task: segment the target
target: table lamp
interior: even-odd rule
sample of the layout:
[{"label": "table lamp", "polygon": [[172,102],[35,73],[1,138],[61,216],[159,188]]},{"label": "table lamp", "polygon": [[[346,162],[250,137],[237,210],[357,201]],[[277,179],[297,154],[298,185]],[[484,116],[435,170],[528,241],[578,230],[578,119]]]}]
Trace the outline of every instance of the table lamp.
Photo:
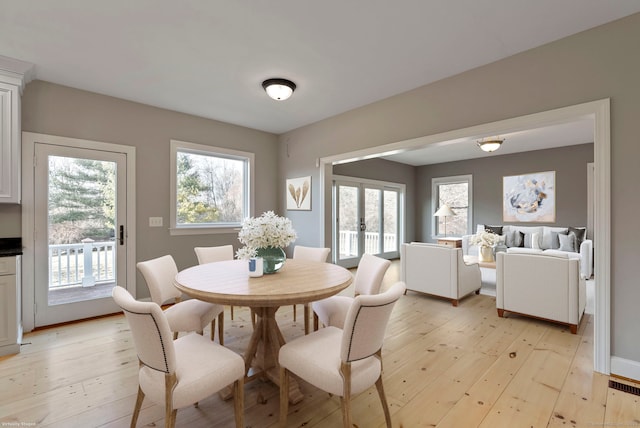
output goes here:
[{"label": "table lamp", "polygon": [[446,224],[448,215],[449,216],[455,216],[456,214],[452,210],[447,204],[444,204],[440,206],[440,207],[434,214],[435,217],[444,217],[445,223],[445,238],[447,235]]}]

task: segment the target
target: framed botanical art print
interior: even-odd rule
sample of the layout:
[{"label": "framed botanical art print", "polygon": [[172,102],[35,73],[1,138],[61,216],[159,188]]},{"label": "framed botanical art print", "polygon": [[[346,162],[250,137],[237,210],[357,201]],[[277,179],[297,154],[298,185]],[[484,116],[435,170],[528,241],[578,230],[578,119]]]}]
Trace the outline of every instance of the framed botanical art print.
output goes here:
[{"label": "framed botanical art print", "polygon": [[555,171],[547,171],[520,175],[503,177],[503,222],[537,222],[552,223],[556,221],[555,196]]},{"label": "framed botanical art print", "polygon": [[289,179],[286,180],[286,190],[287,210],[311,210],[311,176]]}]

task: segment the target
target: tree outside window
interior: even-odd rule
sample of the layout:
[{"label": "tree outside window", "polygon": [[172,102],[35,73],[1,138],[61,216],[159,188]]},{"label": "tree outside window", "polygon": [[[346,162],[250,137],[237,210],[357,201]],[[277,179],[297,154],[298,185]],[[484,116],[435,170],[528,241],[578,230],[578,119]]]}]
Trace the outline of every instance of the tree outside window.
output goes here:
[{"label": "tree outside window", "polygon": [[[432,184],[432,206],[434,214],[438,208],[444,204],[448,205],[456,215],[446,217],[446,234],[449,236],[460,236],[471,233],[471,221],[470,217],[471,207],[471,175],[467,176],[447,177],[433,179]],[[445,217],[434,217],[434,236],[445,236]]]},{"label": "tree outside window", "polygon": [[222,228],[239,227],[244,219],[250,216],[249,208],[251,173],[253,158],[252,154],[187,143],[172,141],[172,156],[175,163],[175,174],[171,174],[174,181],[172,188],[172,227],[176,229],[201,228]]}]

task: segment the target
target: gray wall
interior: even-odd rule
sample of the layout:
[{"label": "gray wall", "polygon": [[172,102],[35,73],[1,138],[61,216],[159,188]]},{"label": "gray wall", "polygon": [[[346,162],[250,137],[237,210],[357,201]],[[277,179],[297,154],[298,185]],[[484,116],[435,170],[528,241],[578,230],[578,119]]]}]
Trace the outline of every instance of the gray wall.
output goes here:
[{"label": "gray wall", "polygon": [[416,168],[412,166],[382,159],[370,159],[361,161],[336,165],[333,166],[333,174],[367,179],[384,181],[402,184],[406,185],[405,192],[406,205],[405,218],[406,227],[405,232],[405,238],[408,242],[414,240],[415,230],[414,226],[416,209],[415,205],[416,197],[415,178],[416,172]]},{"label": "gray wall", "polygon": [[[556,189],[556,222],[552,225],[561,226],[587,226],[587,163],[593,162],[594,157],[593,144],[582,144],[554,149],[542,150],[476,159],[424,166],[417,168],[416,180],[419,193],[416,215],[420,239],[425,242],[431,241],[432,213],[437,209],[431,206],[431,178],[469,174],[473,175],[473,231],[476,224],[502,224],[502,177],[542,171],[555,171]],[[535,223],[540,226],[545,223]]]},{"label": "gray wall", "polygon": [[0,238],[15,237],[21,237],[21,206],[17,204],[0,204]]},{"label": "gray wall", "polygon": [[[640,231],[636,216],[640,209],[640,198],[635,197],[640,180],[638,132],[638,119],[640,115],[640,57],[637,53],[640,36],[640,13],[472,70],[280,135],[280,177],[310,175],[318,179],[320,174],[316,159],[515,117],[606,98],[611,99],[611,323],[611,355],[640,362],[640,350],[636,328],[640,323],[640,312],[636,309],[640,296],[638,260],[640,256]],[[296,228],[317,228],[323,220],[330,221],[318,208],[293,222]],[[316,233],[317,244],[327,237]],[[281,192],[279,202],[282,207],[284,199]]]},{"label": "gray wall", "polygon": [[[277,210],[277,167],[278,163],[277,140],[275,135],[224,123],[205,119],[40,81],[35,81],[27,85],[22,101],[22,129],[26,131],[134,146],[136,150],[137,261],[144,260],[167,254],[173,255],[180,269],[197,264],[193,248],[199,246],[233,244],[235,249],[240,245],[235,234],[170,236],[168,228],[150,228],[147,221],[150,216],[162,216],[166,227],[169,223],[169,154],[170,139],[241,150],[255,153],[256,190],[255,194],[256,214],[268,210]],[[5,206],[0,205],[1,234],[8,236],[21,236],[19,206]],[[148,297],[148,289],[139,273],[137,279],[138,297]]]}]

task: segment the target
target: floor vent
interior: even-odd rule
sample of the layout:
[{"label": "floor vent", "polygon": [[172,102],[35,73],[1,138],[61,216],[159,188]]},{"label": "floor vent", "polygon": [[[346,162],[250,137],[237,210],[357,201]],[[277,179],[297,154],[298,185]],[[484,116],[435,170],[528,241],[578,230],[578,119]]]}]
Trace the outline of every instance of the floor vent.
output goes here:
[{"label": "floor vent", "polygon": [[640,396],[640,388],[626,384],[611,380],[609,380],[609,388],[615,389],[618,390],[635,395]]}]

